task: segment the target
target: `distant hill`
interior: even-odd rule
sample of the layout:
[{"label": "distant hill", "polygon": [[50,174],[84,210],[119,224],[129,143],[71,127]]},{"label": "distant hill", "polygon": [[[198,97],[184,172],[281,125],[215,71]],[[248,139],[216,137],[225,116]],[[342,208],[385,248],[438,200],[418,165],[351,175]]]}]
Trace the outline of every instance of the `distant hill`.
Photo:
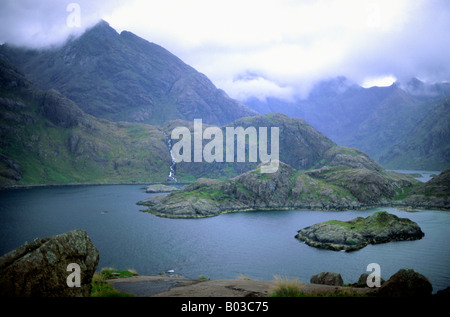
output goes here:
[{"label": "distant hill", "polygon": [[[227,127],[241,127],[245,129],[253,126],[258,132],[261,127],[268,127],[268,139],[271,135],[270,127],[279,127],[279,160],[288,164],[297,170],[306,170],[328,166],[346,166],[352,168],[363,168],[381,172],[383,168],[366,154],[356,149],[338,146],[327,137],[300,118],[291,118],[286,115],[278,113],[270,113],[268,114],[238,119],[234,122],[221,127],[223,136],[225,136]],[[191,181],[201,178],[210,178],[227,179],[256,168],[262,162],[258,159],[256,163],[249,162],[248,156],[245,163],[237,163],[236,156],[233,162],[193,163],[193,153],[190,163],[183,162],[176,164],[176,170],[177,178],[186,181]],[[175,121],[162,127],[169,136],[174,127],[185,126],[193,133],[192,122]],[[271,150],[269,140],[267,140],[268,154]],[[194,149],[193,137],[191,137],[191,148]],[[203,146],[211,141],[203,140]],[[246,149],[248,155],[249,148],[247,144]],[[223,150],[225,151],[225,139]]]},{"label": "distant hill", "polygon": [[388,168],[397,168],[403,166],[407,166],[412,169],[421,170],[433,169],[436,170],[443,170],[450,166],[450,98],[447,97],[429,104],[427,111],[409,131],[408,135],[400,141],[392,146],[379,160],[381,164]]},{"label": "distant hill", "polygon": [[158,125],[173,119],[193,120],[200,117],[206,123],[223,125],[242,117],[256,115],[254,111],[227,96],[225,92],[216,88],[208,78],[162,47],[147,41],[125,30],[119,34],[105,21],[101,21],[78,38],[71,39],[61,47],[41,50],[13,47],[5,44],[0,47],[0,56],[15,66],[30,80],[44,90],[55,89],[73,101],[87,114],[113,121],[143,122]]},{"label": "distant hill", "polygon": [[[405,84],[395,83],[388,87],[381,87],[363,88],[351,82],[344,77],[340,77],[329,80],[323,81],[314,87],[307,99],[300,99],[288,102],[274,98],[269,98],[265,101],[254,99],[246,100],[245,104],[251,108],[262,113],[281,112],[293,117],[300,117],[330,138],[339,145],[356,148],[363,151],[386,167],[400,169],[424,169],[441,170],[450,167],[450,159],[448,155],[448,139],[440,137],[436,139],[430,135],[426,137],[426,127],[418,131],[418,125],[433,122],[433,118],[440,118],[439,123],[439,135],[446,135],[441,131],[449,131],[449,121],[442,118],[448,118],[448,108],[442,106],[450,94],[450,84],[444,83],[428,85],[417,79],[413,79]],[[419,152],[408,151],[409,155],[414,155],[415,159],[402,160],[398,159],[400,150],[397,146],[407,147],[414,138],[414,146]],[[416,133],[421,133],[421,137],[413,137]],[[421,148],[423,153],[418,156]]]}]

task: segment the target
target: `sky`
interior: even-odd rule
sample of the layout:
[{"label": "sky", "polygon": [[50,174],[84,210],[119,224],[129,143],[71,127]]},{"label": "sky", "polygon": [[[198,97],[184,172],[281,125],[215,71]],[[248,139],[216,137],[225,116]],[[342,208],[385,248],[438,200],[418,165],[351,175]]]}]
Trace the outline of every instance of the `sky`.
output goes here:
[{"label": "sky", "polygon": [[413,77],[429,82],[450,81],[450,1],[446,0],[206,0],[132,0],[128,1],[110,0],[68,0],[0,0],[0,42],[33,47],[40,47],[60,44],[71,34],[79,35],[102,18],[120,33],[124,30],[130,31],[147,40],[162,46],[210,78],[217,87],[223,89],[232,97],[243,101],[252,96],[263,100],[267,97],[275,97],[286,100],[306,97],[313,85],[319,81],[341,76],[347,77],[350,81],[366,87],[391,85],[395,81],[404,83]]}]

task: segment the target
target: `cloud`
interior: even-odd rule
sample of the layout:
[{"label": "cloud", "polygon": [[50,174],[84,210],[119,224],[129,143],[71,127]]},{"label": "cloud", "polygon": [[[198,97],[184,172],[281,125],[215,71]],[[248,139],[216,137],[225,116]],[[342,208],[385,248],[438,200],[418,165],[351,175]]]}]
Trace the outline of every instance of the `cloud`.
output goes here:
[{"label": "cloud", "polygon": [[[264,98],[271,95],[288,100],[296,95],[304,97],[317,81],[343,75],[360,84],[369,82],[375,78],[396,78],[400,81],[406,81],[415,76],[425,80],[434,81],[450,80],[450,38],[447,33],[450,28],[450,2],[446,0],[378,0],[365,1],[355,0],[244,0],[172,0],[92,1],[74,1],[80,4],[83,26],[77,31],[82,31],[88,24],[102,18],[118,31],[127,30],[164,47],[207,76],[220,88],[224,89],[232,97],[242,100],[250,96]],[[67,5],[70,1],[34,1],[29,0],[15,1],[6,0],[0,14],[0,41],[15,41],[22,44],[37,45],[59,41],[76,30],[67,28]],[[258,76],[247,76],[250,72]]]},{"label": "cloud", "polygon": [[[65,40],[71,35],[78,35],[83,34],[84,30],[100,20],[105,15],[110,13],[117,1],[108,1],[104,0],[96,1],[82,0],[75,1],[35,0],[3,0],[1,4],[0,17],[0,43],[8,43],[20,46],[39,48],[59,44]],[[72,22],[77,22],[77,15],[80,24]]]}]

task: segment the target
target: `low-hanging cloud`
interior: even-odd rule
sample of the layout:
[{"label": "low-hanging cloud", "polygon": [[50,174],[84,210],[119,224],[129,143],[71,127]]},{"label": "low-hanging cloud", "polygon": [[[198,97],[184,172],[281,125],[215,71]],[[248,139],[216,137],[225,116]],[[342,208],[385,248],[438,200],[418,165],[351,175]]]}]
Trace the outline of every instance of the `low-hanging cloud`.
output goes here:
[{"label": "low-hanging cloud", "polygon": [[[289,100],[295,96],[304,97],[317,81],[342,75],[359,84],[378,78],[391,78],[403,82],[415,77],[429,81],[448,81],[450,77],[450,36],[450,2],[446,0],[375,0],[371,1],[345,0],[338,1],[326,0],[305,1],[275,0],[216,0],[186,0],[80,1],[58,1],[42,0],[38,2],[29,0],[15,1],[3,1],[0,16],[0,42],[9,42],[31,46],[46,45],[62,41],[67,35],[84,29],[101,18],[109,22],[117,31],[128,30],[150,41],[161,45],[209,77],[218,87],[223,89],[232,97],[242,100],[252,96],[262,99],[271,96]],[[67,27],[67,5],[71,2],[79,3],[81,9],[83,26],[76,30]]]},{"label": "low-hanging cloud", "polygon": [[[105,14],[109,14],[114,7],[117,6],[117,1],[108,1],[104,0],[96,1],[83,0],[71,1],[39,0],[40,1],[28,0],[3,0],[0,5],[0,44],[7,43],[15,45],[36,48],[44,48],[49,46],[61,44],[71,35],[80,35],[88,28],[100,20]],[[70,18],[75,15],[79,15],[79,21]]]}]

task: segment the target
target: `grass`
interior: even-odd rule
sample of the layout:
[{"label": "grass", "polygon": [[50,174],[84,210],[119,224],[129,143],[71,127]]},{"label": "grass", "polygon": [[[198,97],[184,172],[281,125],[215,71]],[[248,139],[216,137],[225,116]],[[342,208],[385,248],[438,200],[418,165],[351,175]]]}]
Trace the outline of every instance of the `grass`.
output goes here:
[{"label": "grass", "polygon": [[269,297],[365,297],[365,295],[359,294],[354,290],[350,288],[348,289],[343,288],[340,292],[326,293],[306,293],[302,291],[301,283],[296,279],[291,280],[277,276],[275,276],[275,286],[273,290],[270,294]]},{"label": "grass", "polygon": [[366,218],[358,217],[354,219],[349,221],[331,220],[325,222],[331,224],[338,226],[342,226],[348,230],[359,230],[378,229],[382,228],[387,225],[394,220],[393,216],[384,211],[379,211]]},{"label": "grass", "polygon": [[276,276],[275,279],[276,285],[274,289],[270,295],[270,297],[307,297],[307,296],[303,291],[302,293],[300,283],[297,279],[291,280],[290,280]]},{"label": "grass", "polygon": [[112,285],[106,282],[107,279],[121,278],[134,276],[138,275],[135,270],[123,270],[125,271],[116,270],[113,268],[103,268],[100,273],[96,272],[93,277],[92,284],[91,297],[133,297],[133,295],[126,293],[120,292],[114,289]]}]

